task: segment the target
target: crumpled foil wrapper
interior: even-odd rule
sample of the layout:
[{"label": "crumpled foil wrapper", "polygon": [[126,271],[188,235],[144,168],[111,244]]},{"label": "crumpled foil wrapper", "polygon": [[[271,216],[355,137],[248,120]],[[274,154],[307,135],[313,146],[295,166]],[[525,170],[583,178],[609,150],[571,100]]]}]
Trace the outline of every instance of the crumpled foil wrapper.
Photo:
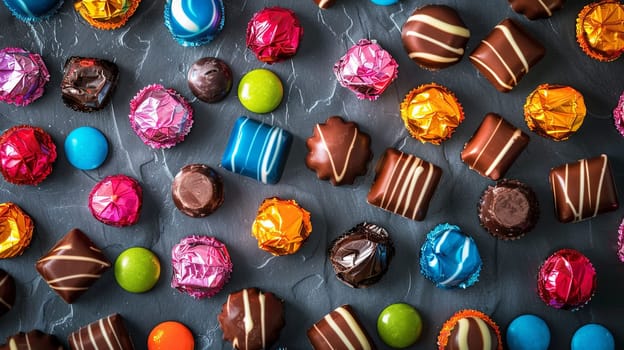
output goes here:
[{"label": "crumpled foil wrapper", "polygon": [[256,56],[260,61],[271,64],[285,60],[295,55],[298,49],[303,33],[303,29],[295,13],[289,9],[278,7],[266,8],[254,14],[247,27],[246,42],[248,48],[253,51]]},{"label": "crumpled foil wrapper", "polygon": [[0,51],[0,101],[17,105],[22,106],[28,105],[42,96],[44,92],[44,86],[49,81],[50,77],[48,70],[42,58],[39,54],[32,53],[20,48],[5,48]]},{"label": "crumpled foil wrapper", "polygon": [[193,297],[198,299],[211,297],[218,293],[224,286],[229,281],[233,266],[226,245],[213,237],[193,235],[183,239],[172,248],[172,259],[173,275],[171,287],[188,294]]},{"label": "crumpled foil wrapper", "polygon": [[7,182],[20,185],[36,185],[43,181],[52,172],[53,166],[57,156],[56,147],[50,135],[40,128],[27,125],[19,125],[11,128],[4,132],[0,137],[0,171]]},{"label": "crumpled foil wrapper", "polygon": [[97,29],[108,30],[116,29],[122,27],[135,12],[138,7],[141,0],[77,0],[74,4],[74,8],[81,16],[85,20],[91,25]]},{"label": "crumpled foil wrapper", "polygon": [[580,128],[583,123],[586,112],[586,108],[582,94],[570,86],[542,84],[535,89],[527,98],[524,108],[525,120],[530,130],[541,136],[557,141],[562,141],[566,140]]},{"label": "crumpled foil wrapper", "polygon": [[309,236],[312,230],[309,212],[299,206],[295,200],[284,200],[277,198],[268,198],[263,201],[258,210],[258,214],[252,225],[252,234],[258,241],[259,248],[277,256],[293,254],[299,250],[302,245]]},{"label": "crumpled foil wrapper", "polygon": [[613,111],[613,115],[615,126],[619,133],[623,136],[624,136],[624,90],[620,96],[617,106],[615,107]]},{"label": "crumpled foil wrapper", "polygon": [[590,57],[600,61],[612,61],[620,57],[624,50],[624,5],[618,0],[608,0],[604,1],[596,2],[586,5],[579,13],[576,23],[576,38],[582,50]]},{"label": "crumpled foil wrapper", "polygon": [[400,112],[406,128],[411,136],[423,143],[429,142],[436,145],[450,138],[464,118],[463,108],[451,91],[445,87],[434,83],[430,83],[418,87],[410,91],[406,96],[400,106]]},{"label": "crumpled foil wrapper", "polygon": [[17,204],[10,202],[0,203],[0,259],[11,258],[22,254],[30,244],[34,229],[34,225],[31,219]]},{"label": "crumpled foil wrapper", "polygon": [[167,89],[161,85],[155,84],[144,88],[130,101],[130,113],[129,117],[131,126],[134,131],[145,144],[153,148],[169,148],[184,140],[185,136],[189,133],[193,122],[193,110],[189,103],[173,89]]},{"label": "crumpled foil wrapper", "polygon": [[95,185],[89,196],[89,208],[94,217],[101,222],[108,225],[119,227],[123,227],[132,225],[138,222],[142,205],[142,189],[138,181],[126,175],[119,174],[106,177]]},{"label": "crumpled foil wrapper", "polygon": [[388,51],[385,50],[373,40],[361,39],[357,44],[348,49],[345,55],[336,62],[333,69],[337,79],[341,86],[345,87],[354,92],[359,99],[376,100],[398,76],[398,64]]},{"label": "crumpled foil wrapper", "polygon": [[550,256],[542,265],[539,270],[538,279],[538,293],[541,299],[548,305],[554,308],[560,309],[577,310],[584,306],[590,300],[594,293],[596,288],[596,271],[588,258],[578,251],[573,249],[561,249]]},{"label": "crumpled foil wrapper", "polygon": [[623,219],[618,229],[618,237],[617,254],[620,261],[624,263],[624,219]]},{"label": "crumpled foil wrapper", "polygon": [[503,348],[502,337],[498,326],[488,315],[476,310],[467,309],[465,310],[461,310],[457,312],[448,320],[444,323],[439,333],[437,342],[440,349],[446,349],[451,333],[461,319],[468,318],[475,318],[483,320],[491,329],[494,333],[497,341],[496,348],[498,350],[502,350]]}]

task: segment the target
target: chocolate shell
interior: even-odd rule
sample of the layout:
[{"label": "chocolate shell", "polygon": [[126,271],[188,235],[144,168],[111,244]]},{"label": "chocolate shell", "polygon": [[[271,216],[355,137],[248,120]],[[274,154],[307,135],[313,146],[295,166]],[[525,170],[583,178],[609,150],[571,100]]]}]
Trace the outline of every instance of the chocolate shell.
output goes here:
[{"label": "chocolate shell", "polygon": [[183,213],[192,217],[204,217],[210,215],[220,207],[224,200],[224,195],[223,182],[221,177],[218,173],[206,165],[200,164],[190,164],[183,167],[175,177],[172,186],[172,199],[177,208]]}]

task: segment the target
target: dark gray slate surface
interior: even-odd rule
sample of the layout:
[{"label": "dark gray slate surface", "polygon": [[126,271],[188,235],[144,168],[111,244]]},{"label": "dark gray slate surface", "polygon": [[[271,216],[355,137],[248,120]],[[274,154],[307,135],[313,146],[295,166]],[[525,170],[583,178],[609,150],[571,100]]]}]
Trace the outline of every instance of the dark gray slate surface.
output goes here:
[{"label": "dark gray slate surface", "polygon": [[[353,305],[380,347],[375,328],[377,315],[388,303],[405,301],[419,308],[426,324],[417,348],[433,349],[440,325],[458,309],[475,308],[490,314],[503,330],[518,314],[533,313],[547,320],[552,332],[552,349],[567,349],[575,329],[588,322],[602,323],[614,332],[617,348],[624,348],[621,318],[624,313],[624,266],[616,258],[617,229],[623,210],[576,224],[560,224],[555,219],[547,172],[553,166],[606,152],[610,157],[622,200],[624,172],[624,139],[615,131],[610,114],[623,88],[624,62],[600,63],[582,54],[574,38],[575,15],[587,1],[570,1],[550,19],[531,22],[511,10],[506,0],[462,1],[430,1],[456,7],[472,32],[468,52],[502,19],[510,17],[520,22],[547,47],[547,55],[510,94],[498,93],[465,58],[456,66],[437,72],[425,71],[409,60],[400,43],[400,27],[415,8],[428,2],[410,0],[384,8],[363,0],[343,0],[330,10],[320,11],[311,0],[227,1],[225,30],[211,44],[196,48],[184,48],[175,43],[162,23],[163,0],[144,0],[126,27],[110,32],[98,31],[77,18],[68,0],[59,14],[46,22],[30,25],[17,21],[0,5],[0,47],[19,46],[42,54],[52,76],[43,98],[26,108],[0,104],[0,130],[25,123],[41,126],[52,135],[60,150],[52,175],[38,187],[15,186],[0,180],[0,201],[14,201],[31,214],[37,225],[33,243],[23,256],[0,261],[0,266],[17,277],[19,297],[14,311],[0,318],[0,339],[35,327],[54,334],[64,341],[70,332],[109,313],[120,312],[126,319],[137,349],[145,349],[148,332],[159,322],[172,319],[182,321],[194,331],[199,349],[226,349],[216,317],[228,293],[253,285],[272,291],[285,299],[287,324],[278,343],[291,349],[309,348],[304,332],[331,309],[347,302]],[[531,142],[507,175],[530,184],[538,193],[542,214],[536,229],[518,242],[497,241],[479,226],[476,210],[477,200],[490,181],[469,170],[459,159],[460,151],[487,112],[499,113],[528,132],[521,110],[525,99],[538,83],[571,84],[585,95],[589,114],[579,132],[566,142],[555,143],[530,132]],[[287,96],[275,113],[259,116],[248,112],[239,104],[235,91],[219,104],[209,105],[194,99],[186,85],[187,68],[202,56],[217,56],[231,64],[236,84],[246,71],[263,66],[245,46],[246,23],[257,10],[274,4],[295,9],[305,29],[302,45],[294,59],[268,67],[282,78]],[[217,167],[234,120],[243,114],[286,128],[296,137],[282,180],[273,187],[218,169],[226,184],[226,202],[215,214],[203,219],[191,219],[176,210],[170,197],[170,183],[180,167],[196,161]],[[35,272],[34,262],[73,226],[83,229],[113,261],[122,250],[139,244],[157,252],[163,267],[161,280],[153,290],[144,294],[128,294],[115,283],[112,269],[72,306],[64,303]],[[440,166],[445,171],[425,222],[413,222],[366,204],[366,195],[374,176],[374,163],[389,145],[417,155]],[[305,139],[312,134],[313,125],[335,114],[357,122],[371,137],[375,156],[366,176],[358,179],[354,186],[338,188],[319,180],[305,165]],[[397,254],[382,282],[368,289],[354,290],[337,281],[326,258],[326,248],[333,238],[365,219],[388,228],[397,246]],[[439,290],[419,274],[418,253],[426,233],[441,221],[458,224],[477,241],[485,265],[479,282],[467,290]],[[144,86],[157,82],[176,89],[191,100],[196,114],[195,124],[187,140],[170,150],[153,150],[144,145],[132,131],[127,118],[130,98]],[[228,245],[234,264],[232,280],[219,295],[199,302],[170,288],[170,248],[189,234],[213,234]],[[423,145],[408,136],[398,115],[398,104],[412,87],[435,80],[454,91],[466,110],[466,119],[451,139],[440,146]],[[537,266],[552,252],[564,247],[578,248],[592,260],[598,272],[598,289],[590,304],[578,312],[556,310],[545,306],[535,294]],[[399,78],[377,102],[361,101],[337,84],[330,67],[359,38],[373,38],[392,53],[400,64]],[[267,196],[294,198],[312,213],[314,230],[309,240],[297,255],[275,258],[257,248],[249,230],[259,204]],[[61,103],[59,84],[65,59],[71,55],[102,57],[117,62],[122,75],[111,105],[101,112],[84,114],[72,111]],[[144,207],[139,224],[121,230],[101,224],[89,215],[87,196],[95,182],[117,172],[137,177],[145,190]],[[84,173],[69,166],[61,147],[67,133],[83,124],[100,128],[108,137],[112,151],[102,168]]]}]

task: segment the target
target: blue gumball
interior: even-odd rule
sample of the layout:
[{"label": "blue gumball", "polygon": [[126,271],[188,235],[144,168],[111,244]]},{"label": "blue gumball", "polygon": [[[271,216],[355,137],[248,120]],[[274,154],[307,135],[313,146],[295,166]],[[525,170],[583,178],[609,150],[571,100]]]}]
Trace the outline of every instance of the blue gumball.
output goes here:
[{"label": "blue gumball", "polygon": [[534,315],[526,314],[518,317],[513,320],[508,327],[506,337],[509,350],[547,350],[550,343],[550,331],[548,325],[540,318]]},{"label": "blue gumball", "polygon": [[85,126],[77,128],[70,132],[65,141],[64,146],[67,159],[73,166],[81,170],[92,170],[97,168],[103,164],[108,154],[108,141],[101,131],[92,127]]},{"label": "blue gumball", "polygon": [[400,1],[398,0],[372,0],[370,1],[377,5],[385,6],[397,4]]},{"label": "blue gumball", "polygon": [[613,336],[609,330],[603,326],[598,324],[586,324],[578,329],[572,337],[571,346],[571,350],[584,350],[588,349],[597,350],[615,350],[615,344]]}]

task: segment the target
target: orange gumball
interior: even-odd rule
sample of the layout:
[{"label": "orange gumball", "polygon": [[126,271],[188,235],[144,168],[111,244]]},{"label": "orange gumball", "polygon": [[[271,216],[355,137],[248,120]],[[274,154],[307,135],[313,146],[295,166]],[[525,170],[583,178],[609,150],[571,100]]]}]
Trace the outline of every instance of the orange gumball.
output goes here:
[{"label": "orange gumball", "polygon": [[150,333],[148,339],[148,350],[194,350],[194,339],[190,330],[182,323],[174,321],[166,321],[155,326]]}]

